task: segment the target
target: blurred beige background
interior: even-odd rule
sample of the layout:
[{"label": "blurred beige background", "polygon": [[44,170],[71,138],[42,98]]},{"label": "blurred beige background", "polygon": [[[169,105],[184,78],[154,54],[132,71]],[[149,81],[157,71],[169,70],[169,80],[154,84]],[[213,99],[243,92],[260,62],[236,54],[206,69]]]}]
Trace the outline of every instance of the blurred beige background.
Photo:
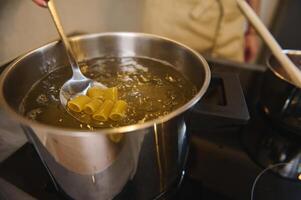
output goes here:
[{"label": "blurred beige background", "polygon": [[[31,0],[0,0],[0,66],[16,57],[28,51],[58,38],[58,36],[47,9],[43,9],[33,4]],[[56,0],[57,8],[61,17],[62,21],[67,33],[87,33],[113,31],[142,31],[141,27],[143,7],[143,0]],[[269,24],[272,18],[274,9],[279,0],[261,0],[262,5],[260,15],[266,24]]]},{"label": "blurred beige background", "polygon": [[[5,63],[21,54],[58,38],[58,36],[47,9],[41,8],[33,4],[31,0],[0,0],[0,65]],[[82,32],[87,33],[110,31],[139,31],[141,11],[143,0],[56,0],[57,8],[62,20],[66,33]]]}]

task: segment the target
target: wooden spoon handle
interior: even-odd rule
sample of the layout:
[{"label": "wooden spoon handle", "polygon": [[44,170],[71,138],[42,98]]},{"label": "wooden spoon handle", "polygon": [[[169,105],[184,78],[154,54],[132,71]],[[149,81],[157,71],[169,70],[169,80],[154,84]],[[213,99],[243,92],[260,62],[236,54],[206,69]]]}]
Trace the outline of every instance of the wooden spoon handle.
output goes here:
[{"label": "wooden spoon handle", "polygon": [[248,19],[259,34],[270,49],[274,55],[280,63],[284,70],[288,75],[291,80],[296,86],[301,87],[301,74],[300,70],[296,67],[288,57],[287,55],[282,52],[282,48],[280,46],[271,34],[257,15],[245,0],[237,0],[237,3],[242,12],[245,16]]}]

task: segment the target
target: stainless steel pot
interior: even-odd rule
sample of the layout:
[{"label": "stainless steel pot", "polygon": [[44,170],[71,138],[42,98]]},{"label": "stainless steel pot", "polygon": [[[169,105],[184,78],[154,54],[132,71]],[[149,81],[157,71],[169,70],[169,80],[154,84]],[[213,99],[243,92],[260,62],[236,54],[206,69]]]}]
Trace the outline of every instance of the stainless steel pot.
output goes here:
[{"label": "stainless steel pot", "polygon": [[[173,186],[178,185],[183,172],[187,150],[187,133],[183,114],[190,108],[202,97],[208,86],[210,78],[210,70],[205,60],[198,54],[189,48],[172,40],[152,35],[139,33],[104,33],[79,36],[71,39],[74,50],[78,60],[81,61],[98,57],[116,56],[120,57],[143,56],[159,59],[171,64],[187,78],[197,86],[198,92],[191,100],[181,107],[162,118],[144,123],[117,128],[87,131],[54,127],[29,120],[22,116],[19,110],[22,99],[35,82],[45,75],[58,67],[68,64],[61,42],[50,43],[23,56],[10,65],[2,74],[0,85],[0,93],[4,109],[22,123],[29,140],[33,143],[41,158],[47,167],[50,173],[58,185],[66,194],[75,199],[112,199],[118,196],[122,198],[123,191],[131,188],[131,199],[153,199],[161,196]],[[107,134],[120,134],[124,136],[122,142],[114,143],[109,140]]]}]

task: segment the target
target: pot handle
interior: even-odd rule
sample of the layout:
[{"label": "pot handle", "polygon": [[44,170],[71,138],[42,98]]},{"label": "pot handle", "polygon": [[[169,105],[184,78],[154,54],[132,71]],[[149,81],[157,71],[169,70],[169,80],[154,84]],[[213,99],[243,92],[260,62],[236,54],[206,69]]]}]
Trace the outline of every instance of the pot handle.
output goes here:
[{"label": "pot handle", "polygon": [[250,118],[247,106],[239,79],[238,75],[236,73],[222,72],[213,72],[211,82],[207,91],[204,96],[191,110],[189,117],[189,128],[193,130],[202,130],[205,128],[214,128],[234,126],[238,126],[246,124]]}]

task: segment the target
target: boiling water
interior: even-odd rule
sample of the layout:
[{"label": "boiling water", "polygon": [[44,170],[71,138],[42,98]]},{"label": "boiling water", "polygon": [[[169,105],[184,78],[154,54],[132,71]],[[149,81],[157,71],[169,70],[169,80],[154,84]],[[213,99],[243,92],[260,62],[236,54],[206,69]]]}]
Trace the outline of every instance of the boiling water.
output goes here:
[{"label": "boiling water", "polygon": [[[147,58],[128,57],[126,58],[99,58],[87,61],[80,64],[82,72],[88,77],[101,82],[110,88],[114,86],[118,88],[119,98],[126,101],[128,105],[126,117],[119,121],[115,122],[110,120],[106,122],[99,122],[96,127],[115,127],[133,124],[140,123],[163,116],[183,105],[195,95],[197,90],[195,86],[167,63]],[[55,126],[88,129],[96,128],[90,124],[80,122],[68,114],[61,105],[59,99],[59,90],[65,81],[72,75],[69,67],[61,67],[46,76],[36,83],[28,93],[24,100],[21,108],[23,113],[29,118],[40,122]],[[86,118],[85,113],[81,117]]]}]

